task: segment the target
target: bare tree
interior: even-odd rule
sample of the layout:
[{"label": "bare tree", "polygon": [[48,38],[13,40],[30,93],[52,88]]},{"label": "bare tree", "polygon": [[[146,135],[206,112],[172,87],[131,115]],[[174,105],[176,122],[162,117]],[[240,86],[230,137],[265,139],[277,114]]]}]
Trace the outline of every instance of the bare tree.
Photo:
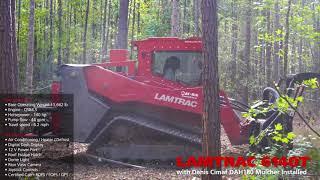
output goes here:
[{"label": "bare tree", "polygon": [[13,77],[13,88],[14,86],[17,91],[19,90],[19,82],[18,78],[19,70],[19,65],[18,58],[19,60],[18,51],[18,43],[16,29],[16,4],[15,0],[10,0],[11,2],[11,21],[12,19],[11,28],[12,36],[11,40],[12,48],[13,64],[14,62],[13,69],[13,73],[15,74]]},{"label": "bare tree", "polygon": [[[304,72],[304,68],[305,66],[303,64],[303,57],[302,59],[303,53],[303,42],[304,44],[303,38],[304,37],[300,36],[298,48],[298,61],[299,65],[298,69],[299,73]],[[304,9],[305,4],[305,0],[302,0],[301,3],[301,8]],[[299,13],[300,15],[303,13]]]},{"label": "bare tree", "polygon": [[[203,131],[202,142],[202,150],[204,156],[221,156],[220,127],[220,114],[219,91],[219,84],[218,61],[218,39],[217,6],[217,0],[202,0],[201,6],[202,20],[202,27],[203,31],[202,36],[203,40],[203,54],[204,64],[203,79],[204,106],[202,120],[202,127]],[[204,179],[213,179],[217,180],[221,179],[221,175],[210,175],[201,177]],[[221,170],[221,167],[216,167],[212,167],[217,170]],[[207,167],[207,170],[210,171],[211,167]]]},{"label": "bare tree", "polygon": [[83,40],[83,50],[82,61],[85,65],[86,61],[87,57],[86,58],[87,54],[86,56],[87,46],[87,34],[88,24],[88,20],[90,5],[90,0],[87,0],[86,12],[85,21],[84,29]]},{"label": "bare tree", "polygon": [[[68,28],[67,36],[67,40],[66,55],[65,62],[63,63],[69,63],[70,59],[70,49],[71,33],[71,28]],[[68,5],[68,12],[69,10],[68,17],[68,23],[67,27],[71,27],[72,25],[72,7],[70,3]]]},{"label": "bare tree", "polygon": [[129,0],[120,0],[119,18],[118,27],[118,32],[116,40],[116,48],[121,49],[127,49],[128,47],[128,14]]},{"label": "bare tree", "polygon": [[30,0],[30,6],[29,23],[28,42],[28,46],[26,71],[26,80],[27,92],[32,93],[33,85],[33,70],[34,52],[34,18],[35,2],[34,0]]},{"label": "bare tree", "polygon": [[138,10],[137,19],[137,33],[140,33],[141,29],[140,28],[140,21],[141,17],[140,8],[141,4],[140,6],[140,1],[138,1],[137,4],[137,12]]},{"label": "bare tree", "polygon": [[18,79],[17,72],[17,63],[15,62],[16,50],[13,49],[16,48],[15,29],[15,16],[9,13],[15,12],[13,8],[15,2],[14,0],[0,1],[0,58],[0,93],[17,93],[17,83]]},{"label": "bare tree", "polygon": [[284,58],[283,74],[284,78],[287,75],[288,71],[288,53],[289,33],[290,33],[289,24],[290,12],[292,0],[289,0],[288,3],[288,8],[286,16],[285,25],[286,30],[284,42],[284,56],[283,60]]},{"label": "bare tree", "polygon": [[188,16],[187,11],[187,0],[184,0],[183,3],[183,16],[181,28],[182,28],[181,30],[182,34],[186,33],[188,29],[187,26],[187,20]]},{"label": "bare tree", "polygon": [[[271,55],[272,45],[270,41],[271,40],[267,40],[266,47],[266,78],[268,86],[270,86],[272,85],[271,76]],[[267,32],[269,34],[271,34],[271,11],[270,9],[266,9]]]},{"label": "bare tree", "polygon": [[[135,23],[136,9],[136,0],[133,0],[132,5],[133,3],[133,13],[132,11],[133,15],[132,20],[131,37],[131,41],[135,40],[134,39],[135,27]],[[133,52],[133,46],[131,46],[131,54],[130,52],[131,57],[129,58],[132,58]]]},{"label": "bare tree", "polygon": [[242,88],[243,93],[242,94],[242,99],[243,103],[248,104],[249,94],[249,84],[248,84],[250,76],[250,64],[251,54],[250,50],[251,44],[251,5],[252,1],[251,0],[247,0],[246,14],[245,17],[245,29],[244,33],[245,41],[245,45],[243,49],[242,58],[243,64],[244,62],[244,67],[241,73],[242,78],[243,77],[247,77],[246,82],[243,83]]},{"label": "bare tree", "polygon": [[106,28],[110,27],[109,26],[110,17],[108,15],[108,24],[107,21],[107,15],[108,7],[108,3],[110,3],[109,0],[106,0],[104,5],[103,18],[102,32],[101,45],[101,53],[102,57],[106,55],[107,54],[106,50],[107,42],[105,42],[109,40],[106,40],[106,39],[108,35],[107,33],[106,35]]},{"label": "bare tree", "polygon": [[[97,33],[96,31],[97,27],[96,29],[97,26],[96,21],[92,21],[91,24],[91,31],[92,35],[91,33],[92,40],[95,40],[96,38]],[[92,7],[92,12],[96,12],[97,10],[97,0],[93,0]],[[95,17],[95,13],[92,13],[92,19],[97,19],[97,17]]]},{"label": "bare tree", "polygon": [[[17,26],[17,32],[15,31],[13,32],[16,40],[16,48],[14,49],[17,53],[16,52],[17,63],[16,69],[17,67],[17,74],[19,74],[19,67],[20,51],[20,41],[19,34],[21,27],[21,0],[18,1],[18,7],[17,5],[18,10],[17,15],[18,13]],[[16,18],[15,15],[15,0],[11,0],[12,2],[12,10],[14,7],[14,11],[12,11],[13,15],[12,15],[14,22]],[[19,83],[18,78],[16,78],[17,80],[17,89],[19,90],[20,85],[20,81]],[[15,24],[16,24],[16,22],[12,23]]]},{"label": "bare tree", "polygon": [[[313,51],[312,55],[313,63],[313,71],[319,73],[320,71],[320,38],[316,38],[315,41],[315,42],[311,50]],[[320,33],[320,17],[316,15],[316,6],[317,6],[314,2],[312,5],[313,12],[312,16],[313,22],[313,28],[315,32]]]},{"label": "bare tree", "polygon": [[237,73],[238,75],[237,68],[238,70],[237,64],[238,41],[237,43],[238,36],[238,24],[237,7],[237,2],[238,1],[234,0],[232,2],[232,35],[231,48],[232,60],[231,65],[231,69],[232,73],[230,73],[230,77],[231,81],[234,86],[235,89],[237,86],[238,81],[237,80]]},{"label": "bare tree", "polygon": [[172,0],[172,7],[171,24],[171,36],[180,36],[180,15],[179,0]]},{"label": "bare tree", "polygon": [[[273,80],[276,81],[278,80],[280,76],[279,72],[280,60],[279,52],[280,46],[278,40],[274,41],[274,56],[273,65]],[[274,36],[277,37],[277,32],[280,28],[280,13],[279,4],[279,0],[276,0],[274,7],[275,11],[274,24],[274,32],[275,32]]]},{"label": "bare tree", "polygon": [[62,44],[62,0],[58,0],[58,34],[59,38],[58,51],[58,65],[59,67],[62,63],[61,50],[62,46],[61,48]]},{"label": "bare tree", "polygon": [[54,19],[53,14],[53,0],[50,0],[50,9],[49,7],[50,14],[50,18],[49,16],[50,22],[50,30],[49,37],[50,35],[49,50],[49,55],[48,53],[49,59],[48,57],[49,64],[50,74],[52,73],[53,67],[53,55],[54,57],[53,52],[53,31],[54,33],[53,26]]},{"label": "bare tree", "polygon": [[[109,37],[111,26],[110,21],[112,17],[111,16],[111,11],[112,5],[111,0],[109,0],[108,15],[107,28],[105,40],[105,51],[107,54],[108,48],[108,43]],[[111,40],[110,41],[111,43]]]},{"label": "bare tree", "polygon": [[195,36],[199,36],[200,33],[199,20],[200,13],[199,12],[200,6],[199,8],[201,0],[193,0],[194,16],[194,30]]},{"label": "bare tree", "polygon": [[[21,0],[18,0],[18,14],[17,12],[18,16],[17,22],[18,20],[17,34],[20,34],[21,24]],[[19,49],[20,44],[20,40],[18,36],[17,41],[17,48]]]}]

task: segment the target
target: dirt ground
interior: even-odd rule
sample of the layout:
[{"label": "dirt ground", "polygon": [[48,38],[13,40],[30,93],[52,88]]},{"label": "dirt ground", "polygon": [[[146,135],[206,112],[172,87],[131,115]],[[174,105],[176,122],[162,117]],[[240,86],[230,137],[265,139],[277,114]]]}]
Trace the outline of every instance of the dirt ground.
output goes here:
[{"label": "dirt ground", "polygon": [[[74,168],[74,179],[77,180],[181,180],[196,180],[200,179],[200,176],[192,175],[178,175],[173,164],[173,168],[135,168],[115,167],[111,167],[107,164],[103,165],[93,165],[86,163],[82,161],[76,161]],[[243,146],[232,147],[226,135],[222,129],[222,134],[221,138],[222,144],[222,151],[223,155],[227,155],[231,156],[242,155],[246,151],[247,147]],[[76,153],[81,153],[86,150],[86,146],[82,144],[75,144],[75,149]],[[241,179],[236,177],[225,177],[222,179]]]},{"label": "dirt ground", "polygon": [[[75,161],[74,166],[74,180],[158,180],[162,179],[167,180],[176,180],[180,179],[185,180],[196,180],[200,179],[200,175],[178,175],[174,165],[172,167],[174,168],[157,168],[151,167],[139,168],[117,167],[112,166],[109,164],[97,165],[93,165],[88,162],[85,157],[84,153],[88,145],[84,144],[75,143],[74,146]],[[222,156],[240,156],[245,154],[248,149],[248,145],[238,146],[231,146],[230,142],[227,137],[227,136],[222,128],[221,142],[222,148]],[[55,166],[52,168],[56,168],[66,166],[70,164],[70,162],[64,161],[55,161],[54,163],[50,162],[49,166]],[[305,132],[300,129],[306,129],[295,125],[298,132],[294,133],[300,133],[304,135],[311,132]],[[235,176],[222,177],[224,179],[242,179],[239,177]]]},{"label": "dirt ground", "polygon": [[[195,180],[200,179],[200,175],[177,175],[177,169],[174,163],[171,164],[171,166],[161,167],[154,165],[151,166],[147,165],[143,165],[143,168],[133,168],[117,166],[113,164],[93,164],[89,162],[85,153],[87,149],[87,144],[78,143],[66,144],[68,143],[55,145],[45,142],[43,152],[41,152],[45,154],[45,159],[34,159],[34,161],[42,161],[42,172],[68,172],[70,169],[72,172],[72,164],[74,165],[73,168],[74,180],[158,180],[162,179],[167,180],[179,180],[177,179]],[[222,150],[222,154],[226,156],[236,156],[243,155],[248,148],[247,146],[238,146],[236,147],[231,145],[223,129],[222,131],[221,140]],[[73,152],[74,156],[74,160],[70,158]],[[229,178],[225,177],[224,179],[235,179],[236,177]]]}]

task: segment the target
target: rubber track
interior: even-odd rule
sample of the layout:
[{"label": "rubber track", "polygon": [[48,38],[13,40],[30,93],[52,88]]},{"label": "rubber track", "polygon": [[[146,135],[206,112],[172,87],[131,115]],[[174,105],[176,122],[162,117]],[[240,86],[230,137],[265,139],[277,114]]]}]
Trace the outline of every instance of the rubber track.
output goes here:
[{"label": "rubber track", "polygon": [[94,146],[95,143],[99,141],[99,137],[114,123],[121,121],[133,123],[139,126],[154,130],[162,133],[182,139],[193,144],[201,145],[201,140],[200,135],[198,135],[194,133],[189,133],[173,127],[166,124],[157,122],[155,121],[151,121],[145,118],[136,116],[134,115],[121,115],[113,118],[97,135],[92,141],[90,145],[92,144]]}]

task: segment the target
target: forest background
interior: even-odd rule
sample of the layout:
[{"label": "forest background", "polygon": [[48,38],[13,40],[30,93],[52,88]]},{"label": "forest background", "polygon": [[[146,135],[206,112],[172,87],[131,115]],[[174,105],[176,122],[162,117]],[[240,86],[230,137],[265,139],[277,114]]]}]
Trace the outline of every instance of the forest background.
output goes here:
[{"label": "forest background", "polygon": [[[196,37],[201,36],[201,20],[200,1],[196,0],[76,0],[11,0],[12,13],[16,16],[14,27],[16,31],[18,72],[19,76],[19,92],[37,92],[48,86],[55,77],[56,66],[67,63],[92,63],[101,62],[108,59],[108,51],[113,48],[120,48],[116,37],[126,37],[129,44],[125,45],[132,53],[131,41],[155,36],[159,37],[176,36],[181,38]],[[302,72],[320,72],[320,2],[316,0],[226,0],[219,2],[218,12],[219,36],[219,62],[221,88],[228,92],[228,95],[241,101],[247,103],[260,98],[262,90],[267,86],[272,86],[274,81],[287,75]],[[118,30],[120,18],[127,15],[127,24],[122,26],[128,28],[127,35]],[[310,101],[310,108],[319,102],[320,94],[312,93],[307,96]],[[119,10],[121,3],[125,3],[125,8]]]}]

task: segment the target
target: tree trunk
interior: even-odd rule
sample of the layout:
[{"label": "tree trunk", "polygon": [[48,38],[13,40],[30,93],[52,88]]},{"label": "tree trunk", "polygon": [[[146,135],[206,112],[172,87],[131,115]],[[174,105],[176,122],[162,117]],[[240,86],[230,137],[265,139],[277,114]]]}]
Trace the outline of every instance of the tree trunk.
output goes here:
[{"label": "tree trunk", "polygon": [[[313,61],[313,72],[315,72],[320,73],[320,40],[319,35],[318,38],[315,38],[315,41],[312,49],[313,53],[313,57],[312,55]],[[316,6],[315,2],[312,6],[313,14],[313,26],[314,32],[319,34],[320,32],[320,21],[319,14],[317,17],[316,12]]]},{"label": "tree trunk", "polygon": [[53,58],[54,60],[53,49],[53,23],[54,19],[53,14],[53,0],[50,0],[50,30],[49,37],[50,35],[49,50],[49,56],[48,54],[49,58],[48,57],[49,64],[49,66],[50,76],[53,71]]},{"label": "tree trunk", "polygon": [[[104,49],[106,53],[107,56],[108,50],[108,45],[109,37],[111,26],[110,21],[112,17],[111,15],[111,11],[112,5],[111,0],[109,0],[108,15],[107,28],[105,42],[105,49]],[[110,41],[111,43],[111,39],[110,37]]]},{"label": "tree trunk", "polygon": [[140,27],[140,20],[141,16],[140,9],[140,1],[138,1],[137,4],[138,13],[137,22],[137,30],[138,34],[139,34],[141,30]]},{"label": "tree trunk", "polygon": [[71,34],[72,18],[72,7],[70,3],[68,6],[69,11],[68,16],[69,20],[68,18],[68,25],[69,29],[68,27],[67,39],[67,43],[66,54],[65,63],[69,63],[70,61],[70,48]]},{"label": "tree trunk", "polygon": [[99,8],[100,14],[100,21],[99,26],[100,24],[100,29],[99,33],[100,33],[99,39],[100,37],[100,42],[102,42],[102,37],[103,37],[102,33],[103,29],[103,25],[105,25],[105,22],[103,21],[104,11],[107,9],[104,9],[108,7],[104,7],[104,4],[108,4],[107,3],[108,0],[100,0],[100,5],[99,3],[100,10]]},{"label": "tree trunk", "polygon": [[20,41],[20,37],[19,37],[21,25],[21,0],[19,0],[18,3],[18,20],[17,35],[17,48],[19,51]]},{"label": "tree trunk", "polygon": [[[48,78],[48,71],[47,67],[49,67],[49,66],[46,61],[48,60],[48,50],[49,48],[48,43],[49,41],[48,36],[48,32],[47,28],[43,28],[43,56],[42,58],[43,60],[41,64],[46,64],[46,68],[41,69],[41,80],[49,79]],[[44,22],[45,26],[45,27],[49,27],[49,15],[50,14],[46,13]],[[47,11],[50,12],[49,5],[49,0],[46,0],[44,6]]]},{"label": "tree trunk", "polygon": [[248,0],[248,6],[246,11],[245,34],[245,45],[243,51],[243,60],[245,65],[244,72],[243,76],[247,78],[244,84],[243,85],[243,97],[242,99],[243,103],[248,104],[249,94],[248,85],[249,87],[250,75],[250,64],[251,54],[250,50],[251,44],[251,2],[252,4],[251,0]]},{"label": "tree trunk", "polygon": [[[298,64],[299,62],[298,70],[299,72],[297,73],[301,73],[305,71],[304,68],[303,61],[302,56],[303,58],[303,38],[304,37],[300,36],[298,48]],[[304,9],[305,0],[302,0],[301,3],[301,9]],[[300,16],[303,13],[299,13]]]},{"label": "tree trunk", "polygon": [[117,41],[116,46],[116,48],[121,49],[127,49],[128,47],[128,12],[129,0],[120,0],[119,18],[118,27],[118,32],[116,40]]},{"label": "tree trunk", "polygon": [[[264,65],[265,59],[265,41],[264,39],[260,39],[259,41],[259,45],[261,48],[258,60],[257,59],[258,63],[259,75],[258,77],[259,81],[259,86],[261,87],[266,85],[265,82],[265,63]],[[258,31],[257,33],[259,34]]]},{"label": "tree trunk", "polygon": [[88,24],[88,20],[90,5],[90,0],[87,0],[86,12],[85,21],[84,29],[83,40],[83,50],[82,61],[84,65],[87,61],[86,62],[87,56],[86,52],[87,50],[87,32]]},{"label": "tree trunk", "polygon": [[[16,35],[17,42],[16,46],[17,46],[16,50],[17,54],[16,57],[17,55],[17,76],[19,76],[20,69],[19,68],[19,60],[23,58],[20,57],[22,57],[20,53],[21,52],[20,49],[20,37],[21,21],[21,0],[19,0],[18,3],[18,23],[17,32],[16,34],[14,30],[14,32]],[[20,78],[17,78],[17,88],[19,92],[20,87],[20,83],[18,79]],[[15,2],[15,0],[12,1]],[[14,15],[13,17],[15,17]]]},{"label": "tree trunk", "polygon": [[128,22],[127,20],[128,24],[128,28],[130,25],[130,23],[132,11],[133,8],[132,7],[133,0],[129,0],[128,11]]},{"label": "tree trunk", "polygon": [[290,67],[290,74],[295,74],[296,70],[296,66],[295,68],[296,64],[296,45],[295,38],[296,34],[295,32],[292,38],[292,45],[291,52]]},{"label": "tree trunk", "polygon": [[[39,53],[38,52],[38,45],[39,41],[37,35],[37,28],[35,25],[34,36],[34,48],[33,67],[34,65],[33,70],[33,80],[31,81],[35,82],[39,82],[40,80],[40,70],[39,66],[36,65],[39,63],[38,58]],[[37,5],[38,4],[35,4],[35,8]],[[35,23],[37,23],[36,21]]]},{"label": "tree trunk", "polygon": [[171,36],[175,37],[179,37],[180,35],[180,15],[179,0],[172,0],[172,7],[171,24]]},{"label": "tree trunk", "polygon": [[238,31],[238,19],[236,10],[237,8],[236,0],[233,0],[232,3],[232,16],[233,20],[232,24],[232,28],[231,53],[232,54],[231,69],[232,73],[230,73],[230,77],[232,84],[232,85],[235,89],[236,92],[237,82],[238,84],[237,77],[237,57],[238,45],[237,47]]},{"label": "tree trunk", "polygon": [[[268,86],[272,86],[271,73],[271,47],[272,45],[269,39],[266,42],[266,78],[267,84]],[[270,13],[271,15],[270,9],[268,9],[266,10],[267,26],[267,31],[268,35],[271,35],[271,17]]]},{"label": "tree trunk", "polygon": [[[131,41],[134,41],[134,36],[135,30],[134,32],[135,28],[135,22],[136,8],[136,2],[137,1],[133,0],[133,15],[132,20],[131,35]],[[133,47],[131,44],[131,50],[130,57],[132,60],[133,51]]]},{"label": "tree trunk", "polygon": [[28,42],[28,46],[26,71],[26,82],[27,92],[31,94],[32,93],[33,85],[33,74],[34,48],[34,16],[35,4],[35,0],[30,0],[30,6],[29,23]]},{"label": "tree trunk", "polygon": [[111,13],[113,13],[109,15],[111,15],[110,18],[112,15],[112,21],[110,21],[110,30],[109,37],[110,35],[109,47],[110,49],[114,48],[114,44],[115,38],[117,34],[112,32],[113,29],[117,29],[115,28],[118,23],[118,17],[116,13],[115,15],[112,11]]},{"label": "tree trunk", "polygon": [[95,40],[96,38],[96,33],[97,35],[96,31],[96,27],[97,25],[95,19],[96,21],[97,17],[95,17],[95,12],[97,11],[97,7],[96,6],[97,2],[96,1],[98,0],[93,0],[92,11],[93,9],[92,13],[93,11],[92,15],[92,19],[95,21],[92,21],[91,30],[92,28],[92,39]]},{"label": "tree trunk", "polygon": [[[274,43],[274,52],[273,71],[273,79],[274,81],[278,81],[280,76],[279,68],[280,64],[280,60],[279,51],[280,47],[279,46],[279,41],[275,40]],[[274,24],[274,37],[278,37],[277,31],[281,29],[280,26],[280,17],[279,12],[280,14],[279,4],[279,0],[276,0],[274,7],[275,11]]]},{"label": "tree trunk", "polygon": [[183,18],[181,28],[183,29],[181,31],[183,35],[186,31],[188,29],[186,28],[187,16],[187,0],[184,0],[183,3]]},{"label": "tree trunk", "polygon": [[200,14],[199,12],[201,0],[193,0],[194,16],[194,30],[195,36],[197,36],[198,37],[200,33],[199,22],[199,18]]},{"label": "tree trunk", "polygon": [[11,25],[12,31],[12,47],[13,63],[14,63],[13,67],[13,71],[16,75],[13,78],[14,83],[13,86],[14,87],[18,90],[17,91],[19,90],[19,83],[18,79],[19,71],[18,52],[17,46],[18,42],[17,43],[16,25],[16,5],[15,0],[11,0],[11,17],[12,21]]},{"label": "tree trunk", "polygon": [[288,3],[288,9],[287,11],[285,24],[286,28],[284,47],[284,58],[283,73],[283,77],[285,77],[287,75],[288,71],[288,51],[289,35],[290,32],[289,25],[290,12],[292,0],[289,0]]},{"label": "tree trunk", "polygon": [[59,38],[58,49],[58,65],[59,67],[62,63],[62,59],[61,54],[62,46],[61,48],[62,44],[62,0],[58,0],[58,34]]},{"label": "tree trunk", "polygon": [[[261,53],[259,51],[255,51],[253,54],[253,58],[255,59],[252,68],[252,76],[254,77],[258,77],[256,83],[257,81],[258,85],[263,84],[261,83],[260,72],[260,68],[259,70],[260,65],[260,61],[258,60],[262,59],[260,57]],[[259,46],[260,41],[258,35],[259,34],[258,29],[254,29],[252,33],[254,38],[254,44],[258,45]],[[260,96],[261,90],[260,85],[253,93],[252,99],[258,99]],[[265,86],[265,84],[262,85]]]},{"label": "tree trunk", "polygon": [[200,15],[199,10],[200,12],[200,6],[199,8],[201,1],[202,0],[193,0],[193,16],[194,32],[195,36],[197,36],[198,37],[200,33],[199,20]]},{"label": "tree trunk", "polygon": [[[202,127],[203,132],[202,141],[202,150],[204,156],[221,156],[220,127],[220,114],[219,91],[219,84],[218,61],[218,39],[217,6],[217,0],[202,0],[201,6],[202,18],[202,27],[203,31],[202,36],[203,40],[203,57],[204,61],[203,82],[204,88],[203,86],[204,102],[203,106]],[[202,179],[213,179],[217,180],[221,179],[221,175],[208,175],[206,176],[202,176]],[[217,170],[221,170],[221,167],[216,167],[212,167]],[[211,167],[207,167],[206,171],[207,169],[210,173]]]},{"label": "tree trunk", "polygon": [[15,63],[16,50],[14,50],[16,41],[14,38],[15,25],[14,22],[15,17],[10,14],[15,9],[12,9],[12,3],[15,3],[14,0],[0,1],[0,57],[0,92],[5,94],[10,93],[17,93],[17,75],[15,71],[17,68],[17,63]]},{"label": "tree trunk", "polygon": [[[265,86],[266,84],[266,44],[268,43],[268,39],[264,38],[260,38],[260,42],[259,40],[260,46],[260,58],[258,59],[259,63],[259,67],[260,75],[258,76],[259,80],[259,87]],[[262,25],[263,26],[258,29],[257,30],[257,35],[261,34],[265,34],[266,33],[262,31],[264,30],[258,30],[260,29],[267,25],[266,24],[262,24]],[[266,10],[262,10],[260,13],[262,14],[259,16],[266,17],[267,15]],[[263,22],[265,22],[264,20]],[[245,71],[246,73],[246,70]]]},{"label": "tree trunk", "polygon": [[303,58],[303,39],[301,36],[300,38],[298,50],[298,61],[299,65],[298,70],[299,68],[299,73],[305,72],[304,71],[304,67],[303,62],[302,56]]},{"label": "tree trunk", "polygon": [[[106,46],[107,42],[105,41],[106,35],[106,30],[107,18],[106,20],[107,16],[108,4],[109,0],[106,0],[104,5],[103,18],[102,32],[101,43],[101,59],[103,59],[106,54],[107,54],[105,46]],[[110,18],[109,16],[108,18]],[[108,20],[109,22],[109,19]]]}]

